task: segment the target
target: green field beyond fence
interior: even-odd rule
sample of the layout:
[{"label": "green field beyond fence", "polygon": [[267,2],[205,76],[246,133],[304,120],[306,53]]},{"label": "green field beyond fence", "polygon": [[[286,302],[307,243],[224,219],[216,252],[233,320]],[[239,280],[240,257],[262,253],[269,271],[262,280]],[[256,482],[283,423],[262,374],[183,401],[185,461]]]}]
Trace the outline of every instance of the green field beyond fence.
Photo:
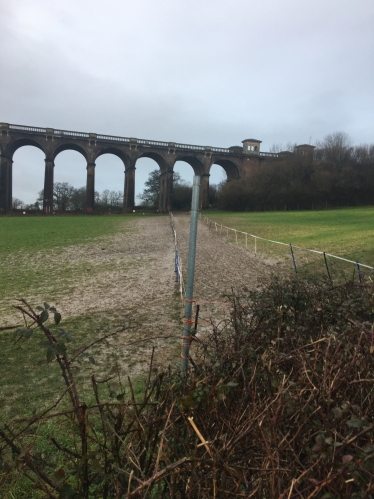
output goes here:
[{"label": "green field beyond fence", "polygon": [[[212,211],[204,212],[204,216],[219,224],[269,240],[277,241],[295,246],[322,251],[374,267],[374,207],[361,207],[331,210],[280,212],[261,212],[239,213]],[[247,237],[247,249],[265,258],[275,258],[287,261],[292,265],[291,253],[289,247],[257,239],[255,248],[255,238]],[[294,248],[296,263],[305,269],[305,264],[311,265],[315,268],[325,265],[323,255],[314,254]],[[336,269],[343,270],[346,275],[354,272],[354,265],[334,259],[328,258],[329,265]],[[245,235],[229,231],[229,240],[234,243],[238,237],[238,244],[246,245]],[[218,231],[227,238],[227,230],[218,227]],[[216,228],[213,222],[212,229]]]}]

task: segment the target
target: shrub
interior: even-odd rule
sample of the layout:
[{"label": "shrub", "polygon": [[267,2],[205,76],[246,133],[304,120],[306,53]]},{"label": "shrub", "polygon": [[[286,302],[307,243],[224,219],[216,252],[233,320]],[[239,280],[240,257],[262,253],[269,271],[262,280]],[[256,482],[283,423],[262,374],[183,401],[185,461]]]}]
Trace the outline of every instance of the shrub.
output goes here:
[{"label": "shrub", "polygon": [[[374,291],[372,285],[356,285],[350,282],[338,287],[319,282],[293,279],[285,281],[276,278],[263,290],[230,295],[231,315],[225,323],[214,325],[206,338],[196,339],[190,374],[186,376],[173,369],[153,371],[152,365],[141,396],[136,398],[129,379],[129,397],[119,379],[111,392],[112,399],[101,400],[98,387],[100,383],[113,384],[118,372],[113,372],[105,379],[91,378],[96,401],[90,408],[74,401],[68,417],[73,443],[68,449],[55,441],[64,458],[59,470],[50,470],[39,455],[30,433],[32,428],[44,422],[47,412],[26,422],[12,423],[1,429],[4,470],[18,462],[19,469],[42,487],[46,497],[184,498],[241,497],[272,498],[372,498],[374,493],[374,422],[373,401],[374,344],[373,321]],[[45,311],[38,315],[28,309],[36,327],[44,327]],[[70,366],[66,351],[53,345],[57,363],[65,356]],[[29,333],[20,333],[27,342]]]}]

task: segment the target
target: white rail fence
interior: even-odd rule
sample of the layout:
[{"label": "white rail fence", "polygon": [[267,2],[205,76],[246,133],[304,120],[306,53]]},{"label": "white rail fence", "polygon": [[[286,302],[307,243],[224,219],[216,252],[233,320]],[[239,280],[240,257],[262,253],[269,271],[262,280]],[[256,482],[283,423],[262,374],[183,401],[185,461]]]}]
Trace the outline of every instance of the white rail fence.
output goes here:
[{"label": "white rail fence", "polygon": [[294,269],[297,273],[298,269],[296,263],[294,251],[295,250],[312,253],[318,255],[322,255],[324,259],[324,263],[330,280],[332,279],[327,259],[327,257],[335,259],[355,265],[359,281],[362,282],[362,268],[374,270],[374,267],[360,262],[351,260],[335,255],[326,252],[308,248],[305,248],[300,246],[269,239],[229,227],[223,225],[201,214],[201,218],[210,228],[214,228],[217,232],[224,233],[227,239],[229,239],[229,233],[233,236],[237,245],[238,243],[238,235],[243,235],[244,237],[243,245],[245,245],[245,249],[248,250],[251,239],[253,241],[252,246],[255,256],[258,252],[258,242],[261,241],[283,246],[288,247],[291,256]]}]

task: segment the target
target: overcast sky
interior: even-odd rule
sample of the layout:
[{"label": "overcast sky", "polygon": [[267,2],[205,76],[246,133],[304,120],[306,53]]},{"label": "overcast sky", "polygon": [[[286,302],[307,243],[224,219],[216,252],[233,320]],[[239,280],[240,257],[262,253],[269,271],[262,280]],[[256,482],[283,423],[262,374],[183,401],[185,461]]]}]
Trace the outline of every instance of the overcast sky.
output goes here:
[{"label": "overcast sky", "polygon": [[[1,42],[0,69],[0,122],[186,143],[227,147],[240,144],[243,139],[250,137],[262,140],[262,150],[267,152],[274,143],[314,143],[330,132],[345,131],[355,144],[374,142],[374,0],[138,0],[0,0]],[[40,150],[25,146],[14,153],[13,196],[28,202],[35,201],[37,193],[43,186],[44,158]],[[65,151],[56,158],[55,181],[68,181],[77,188],[86,184],[85,160],[76,152]],[[123,190],[123,165],[117,157],[105,154],[96,163],[96,190]],[[152,160],[142,159],[136,165],[136,191],[141,192],[149,172],[158,166]],[[177,163],[176,169],[188,180],[192,180],[193,169],[185,163]],[[213,183],[222,179],[222,170],[217,165],[212,175]]]}]

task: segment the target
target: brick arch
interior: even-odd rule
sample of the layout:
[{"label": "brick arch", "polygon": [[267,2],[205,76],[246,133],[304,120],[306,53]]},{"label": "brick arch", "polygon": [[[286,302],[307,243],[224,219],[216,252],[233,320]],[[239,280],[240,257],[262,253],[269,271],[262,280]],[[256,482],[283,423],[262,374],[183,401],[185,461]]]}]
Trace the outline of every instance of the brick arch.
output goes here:
[{"label": "brick arch", "polygon": [[46,155],[46,151],[44,147],[36,140],[31,138],[26,137],[24,138],[17,139],[13,141],[4,148],[3,154],[12,160],[14,153],[20,148],[26,146],[31,146],[35,147],[39,149]]},{"label": "brick arch", "polygon": [[142,158],[147,158],[151,159],[156,162],[160,169],[160,194],[158,207],[161,212],[169,211],[171,208],[172,184],[173,184],[173,162],[169,160],[163,155],[156,152],[150,151],[145,151],[136,157],[136,161]]},{"label": "brick arch", "polygon": [[93,162],[96,162],[97,159],[102,156],[106,154],[111,154],[116,156],[120,159],[121,159],[125,166],[126,167],[131,164],[131,160],[130,156],[120,149],[115,147],[103,147],[96,153],[93,159]]},{"label": "brick arch", "polygon": [[52,152],[51,150],[51,160],[54,161],[58,155],[59,154],[64,151],[68,150],[72,150],[77,152],[83,155],[84,158],[86,159],[87,163],[92,162],[88,152],[87,152],[85,148],[84,148],[78,144],[68,142],[57,146]]},{"label": "brick arch", "polygon": [[187,163],[193,168],[195,176],[196,175],[203,175],[205,172],[204,166],[202,162],[197,158],[193,156],[187,155],[178,155],[175,160],[174,164],[178,161],[183,161]]},{"label": "brick arch", "polygon": [[166,173],[168,171],[172,171],[173,167],[170,163],[168,163],[163,155],[153,152],[144,152],[137,157],[136,160],[143,158],[148,158],[154,160],[158,165],[160,169],[162,174]]},{"label": "brick arch", "polygon": [[240,175],[238,165],[236,165],[234,161],[229,160],[225,159],[219,159],[215,160],[213,157],[213,161],[209,168],[209,172],[213,165],[218,165],[222,167],[226,173],[227,177],[227,180],[232,180],[240,178]]}]

